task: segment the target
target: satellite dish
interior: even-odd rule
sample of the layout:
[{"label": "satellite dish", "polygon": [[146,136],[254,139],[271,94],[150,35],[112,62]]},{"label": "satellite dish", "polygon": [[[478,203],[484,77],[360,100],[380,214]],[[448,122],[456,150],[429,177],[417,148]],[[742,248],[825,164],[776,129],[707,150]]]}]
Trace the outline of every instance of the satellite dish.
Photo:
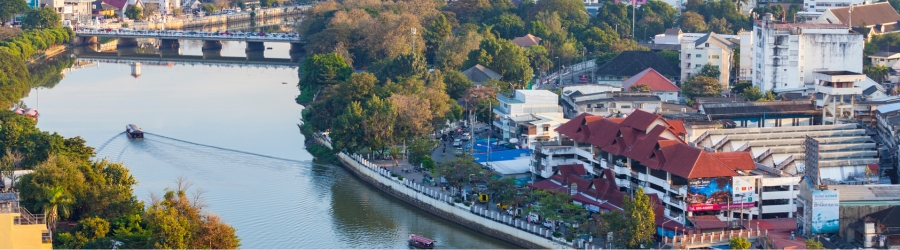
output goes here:
[{"label": "satellite dish", "polygon": [[509,142],[512,143],[517,143],[518,141],[518,139],[516,138],[513,138],[509,139]]}]

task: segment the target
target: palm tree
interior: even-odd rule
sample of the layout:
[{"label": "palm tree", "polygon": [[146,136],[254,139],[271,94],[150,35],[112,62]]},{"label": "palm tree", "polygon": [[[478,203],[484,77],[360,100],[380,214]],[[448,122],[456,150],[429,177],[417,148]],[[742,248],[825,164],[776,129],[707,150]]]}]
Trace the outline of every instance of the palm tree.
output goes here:
[{"label": "palm tree", "polygon": [[68,218],[71,211],[71,205],[74,204],[74,200],[68,192],[61,186],[57,186],[44,189],[44,197],[38,202],[38,206],[44,210],[44,214],[51,229],[55,228],[56,222],[59,218]]}]

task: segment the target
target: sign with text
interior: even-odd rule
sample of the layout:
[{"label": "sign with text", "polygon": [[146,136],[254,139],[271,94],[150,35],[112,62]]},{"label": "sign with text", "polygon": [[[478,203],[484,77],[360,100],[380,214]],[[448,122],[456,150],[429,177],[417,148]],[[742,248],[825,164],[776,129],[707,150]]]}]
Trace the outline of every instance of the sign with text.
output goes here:
[{"label": "sign with text", "polygon": [[759,176],[735,176],[737,177],[732,177],[733,181],[733,198],[732,203],[753,203],[756,196],[756,181]]},{"label": "sign with text", "polygon": [[813,234],[828,233],[838,233],[839,227],[839,192],[836,190],[812,190],[812,226],[811,230]]},{"label": "sign with text", "polygon": [[732,200],[732,177],[715,177],[713,178],[703,178],[691,179],[689,182],[687,202],[689,204],[688,211],[696,211],[719,210],[723,209],[723,206],[727,208]]}]

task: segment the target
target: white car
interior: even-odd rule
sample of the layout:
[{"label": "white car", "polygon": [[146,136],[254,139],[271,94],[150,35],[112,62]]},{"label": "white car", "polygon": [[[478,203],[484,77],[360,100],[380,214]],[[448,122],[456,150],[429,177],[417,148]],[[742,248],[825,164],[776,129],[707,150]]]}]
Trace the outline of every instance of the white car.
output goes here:
[{"label": "white car", "polygon": [[455,147],[460,147],[462,144],[461,140],[459,139],[455,139],[452,145]]}]

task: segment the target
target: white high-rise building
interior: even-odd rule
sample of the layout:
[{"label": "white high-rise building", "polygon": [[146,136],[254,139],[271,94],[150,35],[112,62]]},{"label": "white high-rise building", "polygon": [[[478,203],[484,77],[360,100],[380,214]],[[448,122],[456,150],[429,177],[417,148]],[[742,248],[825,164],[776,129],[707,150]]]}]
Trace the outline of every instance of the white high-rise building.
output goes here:
[{"label": "white high-rise building", "polygon": [[845,7],[853,5],[869,4],[873,1],[869,0],[804,0],[803,6],[803,10],[807,12],[824,12],[829,9],[839,7]]},{"label": "white high-rise building", "polygon": [[803,23],[789,24],[773,21],[771,14],[767,14],[766,18],[754,24],[753,73],[752,81],[754,86],[758,86],[762,92],[772,90],[777,93],[786,92],[806,92],[807,86],[814,83],[813,73],[820,71],[843,71],[862,72],[864,40],[862,35],[847,29],[846,25],[832,24],[821,24]]}]

